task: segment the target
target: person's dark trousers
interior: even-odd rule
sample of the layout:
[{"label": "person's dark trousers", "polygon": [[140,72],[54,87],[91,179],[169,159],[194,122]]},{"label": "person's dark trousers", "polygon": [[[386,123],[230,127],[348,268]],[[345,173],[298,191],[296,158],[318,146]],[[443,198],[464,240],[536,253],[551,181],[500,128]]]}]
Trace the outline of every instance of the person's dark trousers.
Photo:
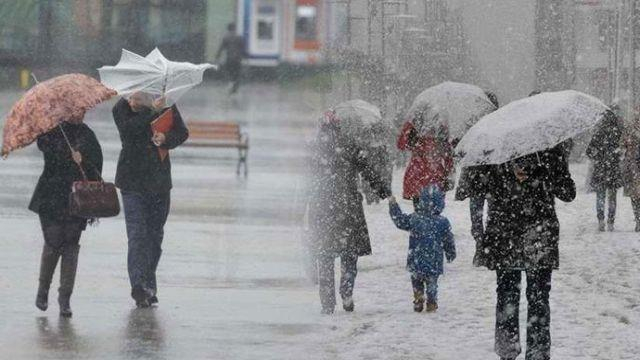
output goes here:
[{"label": "person's dark trousers", "polygon": [[472,196],[469,201],[470,209],[470,216],[472,225],[471,229],[472,235],[475,239],[482,238],[484,231],[483,217],[485,200],[484,196]]},{"label": "person's dark trousers", "polygon": [[233,94],[237,92],[239,88],[241,80],[242,66],[241,61],[228,61],[225,65],[229,75],[230,80],[233,84],[232,89],[231,87],[230,93]]},{"label": "person's dark trousers", "polygon": [[605,204],[608,196],[608,212],[607,221],[611,224],[615,222],[616,209],[617,205],[617,189],[603,189],[597,191],[596,196],[596,203],[597,217],[599,221],[604,221],[605,217]]},{"label": "person's dark trousers", "polygon": [[[335,256],[320,256],[318,260],[319,288],[321,303],[323,309],[333,309],[336,305],[335,282]],[[357,255],[344,255],[340,257],[341,264],[340,294],[343,299],[352,296],[357,274]]]},{"label": "person's dark trousers", "polygon": [[[550,360],[550,318],[549,295],[551,287],[551,276],[552,270],[548,269],[526,271],[527,285],[526,294],[528,303],[527,320],[527,339],[526,360]],[[521,277],[521,270],[497,270],[497,298],[495,336],[495,351],[498,356],[507,359],[514,359],[520,354],[521,350],[519,331],[519,308]]]},{"label": "person's dark trousers", "polygon": [[86,221],[82,219],[68,219],[60,220],[51,218],[44,216],[40,216],[41,227],[45,241],[42,252],[41,257],[39,280],[38,298],[46,304],[51,283],[59,258],[61,263],[60,277],[59,298],[60,303],[68,306],[70,298],[74,288],[77,268],[81,234],[86,225]]},{"label": "person's dark trousers", "polygon": [[156,272],[162,252],[162,243],[164,235],[164,227],[170,210],[170,193],[146,193],[126,191],[122,191],[122,195],[128,241],[128,272],[132,289],[141,288],[149,292],[150,296],[155,296],[157,292]]},{"label": "person's dark trousers", "polygon": [[437,303],[438,281],[438,275],[424,276],[420,276],[412,275],[411,280],[414,294],[425,294],[426,289],[427,302],[432,303]]}]

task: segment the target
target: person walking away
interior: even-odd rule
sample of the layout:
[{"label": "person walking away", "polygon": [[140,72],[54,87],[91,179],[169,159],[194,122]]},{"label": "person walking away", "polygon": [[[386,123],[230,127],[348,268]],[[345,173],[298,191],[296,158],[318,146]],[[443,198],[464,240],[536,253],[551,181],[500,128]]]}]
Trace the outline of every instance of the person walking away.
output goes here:
[{"label": "person walking away", "polygon": [[245,43],[244,38],[236,33],[236,27],[235,23],[230,23],[227,27],[227,32],[225,35],[216,55],[216,62],[219,62],[223,53],[225,53],[225,61],[223,67],[228,74],[233,85],[230,90],[230,94],[235,94],[239,89],[242,71],[242,61],[245,56]]},{"label": "person walking away", "polygon": [[625,152],[622,167],[622,173],[624,185],[624,195],[630,197],[636,226],[635,231],[640,233],[640,119],[636,118],[624,131],[624,146]]},{"label": "person walking away", "polygon": [[[64,122],[59,126],[37,138],[37,145],[44,157],[44,168],[30,202],[29,209],[38,214],[44,238],[44,243],[41,255],[38,292],[36,298],[36,306],[43,311],[47,311],[49,290],[56,267],[60,259],[60,283],[58,299],[61,317],[72,317],[70,301],[74,288],[80,247],[79,243],[82,233],[86,228],[88,220],[71,215],[69,209],[69,196],[74,182],[83,179],[79,166],[84,168],[89,180],[97,180],[101,178],[103,159],[101,147],[93,131],[86,124],[73,124]],[[70,149],[65,136],[74,150]]]},{"label": "person walking away", "polygon": [[[471,234],[476,244],[476,249],[473,260],[474,266],[483,266],[485,262],[485,255],[482,249],[484,248],[484,216],[485,198],[477,188],[487,181],[487,175],[492,167],[484,165],[464,168],[461,173],[460,178],[455,195],[455,200],[462,201],[469,197],[469,205],[471,224]],[[499,108],[499,102],[497,96],[493,92],[484,91],[488,98],[497,109]]]},{"label": "person walking away", "polygon": [[348,312],[354,311],[353,291],[357,274],[357,264],[358,258],[372,253],[363,206],[363,196],[358,190],[358,179],[359,175],[368,182],[379,198],[384,199],[391,195],[390,184],[384,181],[385,175],[376,170],[388,168],[389,164],[379,164],[389,160],[388,157],[381,158],[372,156],[376,151],[365,151],[357,145],[349,142],[341,135],[339,126],[328,120],[322,123],[313,146],[310,167],[311,192],[309,200],[309,224],[314,257],[318,262],[319,292],[323,314],[333,314],[336,303],[334,265],[336,257],[340,258],[341,267],[340,292],[344,310]]},{"label": "person walking away", "polygon": [[488,212],[485,238],[486,268],[496,271],[497,293],[495,336],[495,351],[502,360],[515,359],[521,352],[519,329],[519,309],[521,282],[521,275],[524,270],[526,278],[526,294],[528,305],[527,317],[526,360],[550,360],[550,314],[549,297],[552,271],[559,268],[559,224],[555,210],[555,198],[568,203],[576,197],[576,189],[569,170],[568,161],[571,145],[569,140],[551,149],[526,156],[508,163],[492,167],[482,190],[488,202]]},{"label": "person walking away", "polygon": [[622,178],[620,170],[621,150],[621,141],[623,130],[622,120],[612,111],[607,111],[604,115],[602,120],[587,148],[586,153],[593,163],[593,171],[590,180],[590,186],[596,193],[596,207],[599,231],[605,231],[605,205],[608,196],[607,231],[614,231],[617,200],[617,191],[622,185]]},{"label": "person walking away", "polygon": [[426,312],[435,312],[438,307],[438,278],[443,272],[443,259],[445,255],[448,262],[452,262],[456,256],[455,244],[449,220],[441,215],[445,205],[445,194],[437,186],[433,185],[422,190],[419,204],[415,212],[409,215],[403,213],[393,196],[389,198],[389,210],[391,218],[398,229],[410,232],[409,246],[407,260],[407,269],[411,275],[411,279],[414,295],[414,312],[423,312],[425,300],[425,288],[427,297],[426,302]]},{"label": "person walking away", "polygon": [[173,128],[167,133],[153,133],[151,123],[166,109],[162,98],[154,100],[149,94],[139,92],[131,95],[129,99],[120,99],[113,108],[113,116],[121,138],[122,148],[118,162],[115,182],[122,195],[128,241],[128,271],[131,288],[131,294],[138,307],[146,307],[158,303],[156,273],[162,250],[161,246],[164,238],[164,228],[170,209],[170,192],[172,187],[170,155],[162,159],[159,153],[159,148],[167,150],[174,149],[187,140],[188,131],[176,106],[172,105],[173,117]]},{"label": "person walking away", "polygon": [[408,121],[404,125],[397,142],[397,146],[400,151],[411,151],[411,158],[405,172],[403,183],[403,199],[412,200],[415,208],[419,202],[420,192],[423,188],[435,185],[444,191],[450,190],[449,176],[453,170],[454,166],[453,161],[453,150],[448,140],[448,132],[446,128],[441,127],[436,131],[432,130],[424,136],[419,135],[412,122]]}]

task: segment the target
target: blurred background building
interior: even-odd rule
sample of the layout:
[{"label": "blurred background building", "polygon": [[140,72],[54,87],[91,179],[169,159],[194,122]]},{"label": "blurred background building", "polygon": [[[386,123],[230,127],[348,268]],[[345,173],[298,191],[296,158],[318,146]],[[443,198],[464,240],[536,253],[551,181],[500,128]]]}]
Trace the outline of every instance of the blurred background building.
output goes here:
[{"label": "blurred background building", "polygon": [[[118,61],[122,47],[138,53],[145,54],[157,46],[170,58],[197,62],[212,58],[228,23],[234,19],[235,5],[233,1],[217,0],[9,0],[0,2],[0,65],[5,68],[21,67],[43,71],[49,69],[53,72],[75,69],[84,71]],[[4,71],[5,77],[14,75],[12,71]]]},{"label": "blurred background building", "polygon": [[628,109],[634,107],[637,85],[635,81],[636,55],[636,0],[259,0],[0,0],[0,84],[19,84],[21,68],[31,70],[45,78],[69,70],[89,72],[102,65],[116,63],[122,48],[144,54],[157,46],[171,59],[195,62],[212,61],[229,22],[235,21],[247,44],[248,65],[263,68],[295,68],[331,70],[320,88],[342,91],[344,97],[361,97],[379,104],[390,114],[401,111],[418,92],[443,80],[471,82],[497,93],[503,103],[525,96],[534,89],[553,90],[572,88],[588,92],[610,102],[620,102]]}]

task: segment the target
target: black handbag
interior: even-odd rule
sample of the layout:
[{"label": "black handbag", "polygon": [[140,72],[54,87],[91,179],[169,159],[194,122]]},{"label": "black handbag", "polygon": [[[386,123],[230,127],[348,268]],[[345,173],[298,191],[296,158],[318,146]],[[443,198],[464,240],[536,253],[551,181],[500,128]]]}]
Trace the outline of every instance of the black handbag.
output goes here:
[{"label": "black handbag", "polygon": [[[87,176],[85,171],[80,162],[76,162],[84,180],[74,182],[69,197],[69,213],[73,216],[88,219],[94,219],[112,217],[117,216],[120,212],[120,204],[115,185],[104,181],[97,170],[95,172],[99,179],[98,181],[90,181]],[[74,150],[61,126],[60,127],[72,155]]]}]

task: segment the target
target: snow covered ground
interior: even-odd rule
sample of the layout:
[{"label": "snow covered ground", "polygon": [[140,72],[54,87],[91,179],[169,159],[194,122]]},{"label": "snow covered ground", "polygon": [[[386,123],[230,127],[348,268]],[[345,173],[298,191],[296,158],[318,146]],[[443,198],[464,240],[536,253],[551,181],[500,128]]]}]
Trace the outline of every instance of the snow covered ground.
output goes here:
[{"label": "snow covered ground", "polygon": [[[175,183],[172,214],[167,226],[163,258],[159,269],[160,307],[136,311],[130,298],[126,270],[126,240],[122,217],[106,220],[83,235],[76,291],[72,299],[74,318],[67,321],[58,318],[54,295],[48,313],[39,312],[34,305],[41,236],[37,218],[25,210],[42,162],[33,146],[0,163],[0,306],[0,358],[15,359],[223,359],[493,359],[493,337],[495,273],[471,266],[474,244],[469,235],[468,203],[448,201],[445,213],[450,217],[457,238],[458,260],[448,265],[440,282],[440,308],[436,314],[413,313],[411,285],[404,267],[408,236],[391,225],[386,203],[365,207],[375,254],[361,259],[355,294],[356,312],[350,315],[341,311],[330,317],[320,315],[316,289],[307,282],[301,265],[297,207],[304,159],[301,144],[315,123],[302,92],[265,85],[245,89],[243,102],[224,101],[222,88],[204,87],[190,94],[181,108],[185,117],[241,120],[252,137],[248,180],[236,180],[234,151],[177,150],[173,156]],[[614,233],[596,233],[595,196],[584,192],[586,165],[576,164],[571,168],[580,190],[574,203],[557,203],[561,226],[561,269],[552,275],[552,354],[554,359],[637,359],[640,351],[640,239],[634,228],[629,200],[619,195],[619,219]],[[107,180],[113,177],[119,143],[106,104],[89,118],[105,148]],[[0,108],[4,114],[16,94],[2,94]],[[400,192],[400,171],[394,179],[395,192]],[[410,211],[411,204],[402,202],[403,210]],[[524,296],[521,317],[524,326]]]}]

